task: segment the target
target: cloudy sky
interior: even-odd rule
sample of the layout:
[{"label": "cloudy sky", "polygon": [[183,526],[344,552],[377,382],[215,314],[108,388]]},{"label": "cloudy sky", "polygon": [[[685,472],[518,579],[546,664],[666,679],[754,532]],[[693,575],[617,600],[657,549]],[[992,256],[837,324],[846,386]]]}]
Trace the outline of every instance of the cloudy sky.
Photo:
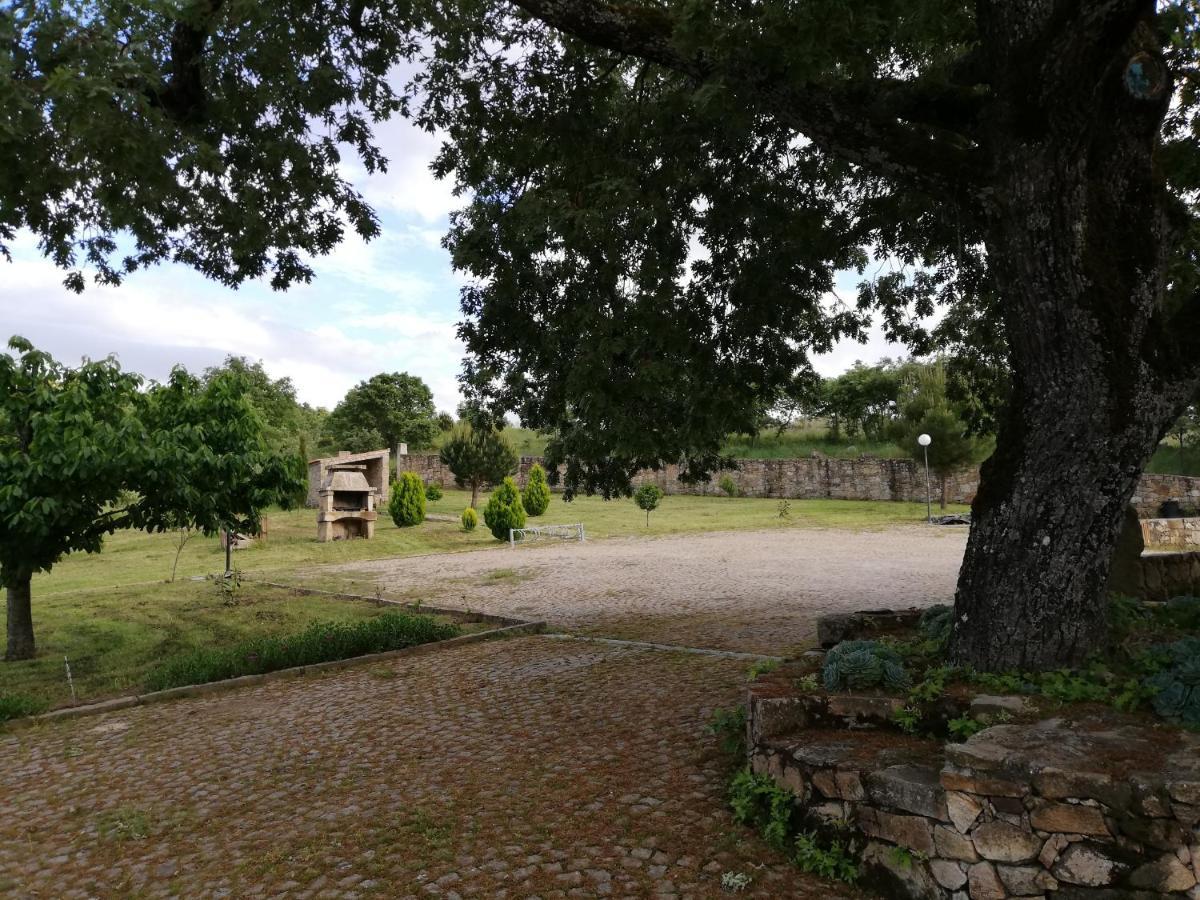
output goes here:
[{"label": "cloudy sky", "polygon": [[[67,364],[115,353],[125,368],[159,380],[178,362],[195,371],[218,363],[229,353],[260,360],[273,377],[291,377],[302,401],[332,408],[355,383],[383,371],[407,371],[426,380],[440,409],[452,411],[459,400],[457,381],[464,349],[455,337],[460,282],[439,242],[447,227],[447,214],[459,204],[447,183],[436,181],[428,170],[438,139],[399,121],[383,126],[380,143],[390,160],[389,173],[368,177],[359,170],[350,176],[382,218],[383,234],[367,245],[352,236],[331,255],[316,261],[314,282],[279,294],[260,282],[232,290],[208,281],[183,266],[168,265],[134,274],[119,288],[90,287],[80,296],[62,288],[63,273],[42,258],[28,235],[14,243],[14,263],[0,263],[0,342],[18,333]],[[848,342],[817,363],[823,374],[837,374],[857,359],[871,360],[898,352],[877,336],[866,346]]]}]

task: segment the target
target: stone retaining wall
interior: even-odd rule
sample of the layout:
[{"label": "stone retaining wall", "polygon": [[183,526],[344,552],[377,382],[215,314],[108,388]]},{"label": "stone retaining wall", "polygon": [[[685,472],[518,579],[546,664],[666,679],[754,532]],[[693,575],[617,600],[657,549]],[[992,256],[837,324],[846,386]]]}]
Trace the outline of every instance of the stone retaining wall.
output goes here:
[{"label": "stone retaining wall", "polygon": [[[865,457],[846,459],[822,457],[786,459],[739,459],[735,470],[728,473],[745,496],[765,498],[824,499],[924,502],[925,498],[925,471],[912,460]],[[1200,505],[1200,478],[1164,475],[1143,475],[1133,501],[1142,517],[1156,516],[1162,503],[1171,499],[1188,506]],[[635,477],[634,484],[655,483],[668,494],[721,494],[716,482],[687,485],[679,480],[678,466],[669,466],[659,471],[644,470]],[[426,481],[452,486],[454,477],[435,454],[398,456],[398,471],[414,471]],[[949,503],[970,504],[979,486],[979,470],[973,467],[952,475],[946,482],[946,497]],[[524,487],[531,466],[544,463],[542,457],[521,457],[516,481]],[[941,499],[941,483],[935,478],[932,485],[935,502]]]},{"label": "stone retaining wall", "polygon": [[[844,841],[852,835],[861,854],[865,885],[881,889],[884,896],[944,900],[1000,900],[1035,897],[1044,900],[1139,900],[1200,897],[1200,735],[1104,719],[1054,719],[991,727],[963,743],[945,744],[888,730],[891,714],[905,703],[901,698],[808,694],[781,696],[780,684],[761,679],[750,687],[748,730],[751,766],[793,794],[807,827]],[[1003,704],[1020,698],[975,698]]]}]

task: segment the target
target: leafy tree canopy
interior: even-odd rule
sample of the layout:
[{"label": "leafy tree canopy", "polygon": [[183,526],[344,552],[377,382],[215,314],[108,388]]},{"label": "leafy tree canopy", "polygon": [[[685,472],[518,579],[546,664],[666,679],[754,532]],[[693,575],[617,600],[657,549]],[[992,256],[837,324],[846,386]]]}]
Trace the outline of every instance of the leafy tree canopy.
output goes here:
[{"label": "leafy tree canopy", "polygon": [[326,431],[331,441],[339,449],[362,452],[383,447],[393,451],[398,443],[405,442],[414,450],[428,447],[440,430],[431,392],[421,378],[404,373],[381,373],[353,387],[326,420]]},{"label": "leafy tree canopy", "polygon": [[49,570],[67,552],[99,552],[104,537],[121,528],[157,530],[188,526],[210,534],[225,526],[251,534],[259,529],[261,510],[274,503],[287,504],[300,486],[293,462],[270,452],[262,436],[262,421],[246,397],[246,385],[234,374],[217,375],[205,383],[178,367],[164,384],[143,385],[139,376],[123,372],[113,357],[67,368],[19,337],[8,344],[15,353],[0,355],[0,582],[8,589],[9,659],[33,654],[33,635],[28,603],[32,573]]},{"label": "leafy tree canopy", "polygon": [[229,355],[220,366],[206,368],[202,380],[207,384],[224,375],[229,374],[236,376],[245,387],[248,399],[263,420],[265,438],[269,446],[280,452],[296,453],[303,439],[305,446],[316,450],[321,437],[328,411],[297,401],[295,387],[290,377],[274,379],[266,371],[261,361],[252,362],[245,357]]}]

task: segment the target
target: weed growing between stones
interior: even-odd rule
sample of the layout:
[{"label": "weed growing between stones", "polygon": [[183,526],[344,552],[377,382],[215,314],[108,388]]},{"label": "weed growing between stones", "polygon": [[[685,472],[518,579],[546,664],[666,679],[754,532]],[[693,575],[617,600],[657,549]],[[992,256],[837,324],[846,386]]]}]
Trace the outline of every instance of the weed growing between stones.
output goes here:
[{"label": "weed growing between stones", "polygon": [[744,706],[739,706],[732,709],[719,709],[715,711],[708,727],[710,732],[718,737],[720,749],[735,765],[744,759],[746,752],[746,710]]},{"label": "weed growing between stones", "polygon": [[260,674],[292,667],[348,658],[428,643],[458,636],[462,632],[457,625],[439,622],[429,617],[394,613],[387,613],[373,618],[352,623],[315,623],[300,633],[284,637],[260,637],[225,648],[204,648],[168,661],[150,673],[146,687],[151,691],[221,680],[251,674]]},{"label": "weed growing between stones", "polygon": [[767,659],[757,661],[750,666],[747,672],[747,681],[753,682],[760,676],[777,670],[781,664],[781,660]]},{"label": "weed growing between stones", "polygon": [[735,821],[758,830],[768,845],[783,853],[804,872],[848,883],[854,883],[859,877],[857,851],[853,839],[834,838],[825,842],[816,831],[800,830],[795,798],[791,792],[779,786],[767,774],[755,774],[748,766],[736,772],[730,783],[729,798]]}]

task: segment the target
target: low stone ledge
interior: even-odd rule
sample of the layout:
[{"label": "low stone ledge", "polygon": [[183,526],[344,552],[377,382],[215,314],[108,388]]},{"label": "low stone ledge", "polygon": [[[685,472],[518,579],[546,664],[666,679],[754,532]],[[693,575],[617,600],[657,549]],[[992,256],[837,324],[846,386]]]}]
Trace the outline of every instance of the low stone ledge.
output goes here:
[{"label": "low stone ledge", "polygon": [[[864,884],[879,888],[885,896],[918,900],[1142,900],[1147,897],[1200,899],[1200,745],[1200,735],[1112,715],[993,726],[961,744],[946,744],[881,728],[859,731],[830,725],[829,704],[802,694],[794,698],[810,724],[751,740],[752,766],[792,792],[806,826],[844,837],[849,822],[862,853]],[[749,733],[756,736],[756,717],[780,713],[782,696],[756,697],[751,687]],[[807,714],[813,707],[824,712],[819,725]]]}]

